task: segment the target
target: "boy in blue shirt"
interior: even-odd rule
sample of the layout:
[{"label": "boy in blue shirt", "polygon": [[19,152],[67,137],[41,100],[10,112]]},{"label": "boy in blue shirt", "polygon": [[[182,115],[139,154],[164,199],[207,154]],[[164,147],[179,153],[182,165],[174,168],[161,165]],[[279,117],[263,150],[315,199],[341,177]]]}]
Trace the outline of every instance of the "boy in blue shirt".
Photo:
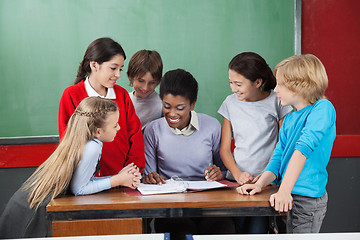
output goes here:
[{"label": "boy in blue shirt", "polygon": [[328,175],[326,169],[336,135],[336,129],[335,125],[336,113],[332,104],[325,98],[324,94],[328,84],[328,79],[324,66],[318,58],[310,54],[293,56],[284,60],[277,65],[274,71],[277,81],[275,91],[282,105],[291,105],[297,110],[286,116],[279,133],[279,139],[272,157],[263,174],[255,184],[247,184],[236,189],[240,194],[251,195],[260,192],[266,186],[274,181],[280,185],[278,192],[272,195],[269,200],[271,205],[276,211],[285,212],[293,209],[292,228],[293,233],[318,233],[327,209],[327,197],[326,186]]}]

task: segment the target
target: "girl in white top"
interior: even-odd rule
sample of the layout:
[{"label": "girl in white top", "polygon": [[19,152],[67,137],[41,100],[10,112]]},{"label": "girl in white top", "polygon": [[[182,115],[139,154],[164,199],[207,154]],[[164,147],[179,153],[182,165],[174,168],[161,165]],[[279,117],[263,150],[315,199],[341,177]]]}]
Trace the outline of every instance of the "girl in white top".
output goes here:
[{"label": "girl in white top", "polygon": [[[279,127],[284,116],[293,109],[289,106],[283,107],[280,103],[276,95],[273,90],[276,85],[276,80],[271,70],[265,60],[257,54],[252,52],[244,52],[234,57],[229,64],[229,77],[231,90],[234,94],[228,96],[223,103],[218,111],[223,117],[223,121],[221,143],[220,154],[225,166],[228,170],[226,178],[237,181],[241,185],[248,183],[255,182],[263,171],[267,165],[277,142]],[[262,230],[250,229],[248,233],[262,233]],[[235,148],[233,154],[231,147],[232,138],[234,138]]]},{"label": "girl in white top", "polygon": [[155,92],[155,88],[157,87],[161,80],[162,76],[163,65],[161,57],[157,51],[144,50],[140,50],[134,54],[130,60],[128,69],[127,74],[130,81],[130,86],[134,86],[134,91],[129,92],[130,97],[133,103],[136,113],[140,120],[142,127],[143,132],[147,124],[152,121],[161,117],[162,117],[162,102],[157,92]]}]

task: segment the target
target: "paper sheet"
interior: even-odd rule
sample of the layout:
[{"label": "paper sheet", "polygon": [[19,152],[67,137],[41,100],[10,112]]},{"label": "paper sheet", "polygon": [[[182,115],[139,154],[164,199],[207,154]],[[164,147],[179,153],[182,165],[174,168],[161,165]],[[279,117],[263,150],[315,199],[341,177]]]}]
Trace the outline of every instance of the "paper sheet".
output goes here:
[{"label": "paper sheet", "polygon": [[198,191],[218,188],[227,187],[227,185],[214,181],[213,182],[207,181],[178,181],[168,180],[167,179],[166,184],[159,185],[155,184],[145,184],[141,183],[137,188],[141,193],[143,195],[157,194],[174,193],[184,192],[187,190]]}]

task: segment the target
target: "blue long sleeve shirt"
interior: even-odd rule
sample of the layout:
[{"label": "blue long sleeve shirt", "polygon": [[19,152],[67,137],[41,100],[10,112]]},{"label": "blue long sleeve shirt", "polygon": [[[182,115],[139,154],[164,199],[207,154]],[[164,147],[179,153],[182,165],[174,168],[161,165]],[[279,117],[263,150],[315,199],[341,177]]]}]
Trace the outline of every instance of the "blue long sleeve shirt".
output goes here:
[{"label": "blue long sleeve shirt", "polygon": [[102,149],[103,143],[95,138],[86,144],[83,153],[82,157],[74,172],[70,185],[71,191],[74,195],[85,195],[99,192],[111,188],[110,177],[95,177],[96,168],[101,156]]},{"label": "blue long sleeve shirt", "polygon": [[294,194],[311,197],[320,197],[325,193],[328,176],[326,168],[330,158],[332,148],[336,135],[336,128],[335,124],[336,118],[336,112],[331,102],[325,99],[321,99],[312,105],[309,105],[298,111],[288,114],[285,118],[279,133],[279,141],[277,144],[272,157],[265,171],[271,171],[277,176],[276,183],[281,184],[291,157],[296,149],[299,151],[307,158],[304,166],[293,188],[292,194]]}]

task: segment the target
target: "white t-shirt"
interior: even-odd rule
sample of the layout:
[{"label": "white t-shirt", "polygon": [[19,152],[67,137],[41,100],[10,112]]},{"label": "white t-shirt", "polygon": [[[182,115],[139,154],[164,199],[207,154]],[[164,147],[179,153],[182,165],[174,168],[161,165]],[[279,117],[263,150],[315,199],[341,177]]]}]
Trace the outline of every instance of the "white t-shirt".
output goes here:
[{"label": "white t-shirt", "polygon": [[[260,101],[252,102],[247,102],[238,100],[236,94],[229,95],[222,104],[218,112],[218,113],[231,122],[235,145],[234,154],[234,158],[238,167],[241,171],[245,171],[256,176],[263,172],[271,157],[278,139],[278,121],[288,113],[292,111],[292,106],[282,106],[275,93],[271,91],[270,95],[266,98]],[[235,180],[229,170],[226,176],[227,179]]]},{"label": "white t-shirt", "polygon": [[142,126],[142,130],[145,130],[144,129],[148,123],[152,121],[161,117],[162,117],[162,102],[160,98],[158,93],[156,92],[155,91],[145,98],[139,98],[135,97],[134,92],[134,91],[128,93],[133,103],[136,113],[140,120]]}]

